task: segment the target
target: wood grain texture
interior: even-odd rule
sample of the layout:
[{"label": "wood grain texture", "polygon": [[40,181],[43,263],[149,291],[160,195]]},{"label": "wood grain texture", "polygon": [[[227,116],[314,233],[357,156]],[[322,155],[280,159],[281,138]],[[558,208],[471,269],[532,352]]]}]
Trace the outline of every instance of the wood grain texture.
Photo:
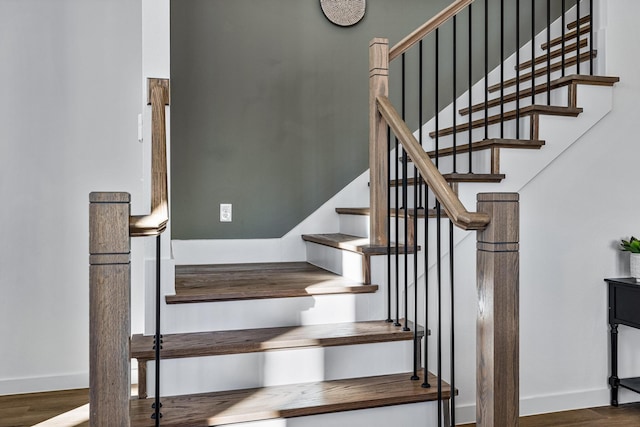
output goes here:
[{"label": "wood grain texture", "polygon": [[392,61],[396,58],[404,53],[422,39],[445,23],[467,7],[470,4],[475,0],[456,0],[436,15],[400,41],[389,51],[389,61]]},{"label": "wood grain texture", "polygon": [[[496,148],[534,149],[540,149],[545,143],[545,141],[538,140],[518,139],[507,139],[494,138],[490,139],[486,139],[474,142],[471,145],[471,151],[478,151]],[[438,157],[444,157],[453,155],[454,151],[452,146],[438,149]],[[464,153],[469,151],[469,144],[464,144],[456,146],[456,154]],[[435,158],[436,152],[434,151],[430,151],[426,153],[432,158]]]},{"label": "wood grain texture", "polygon": [[[360,208],[336,208],[336,210],[339,214],[356,215],[365,215],[365,216],[370,214],[370,208],[366,207]],[[420,208],[416,210],[411,207],[408,211],[408,215],[412,218],[417,215],[419,219],[425,217],[425,210]],[[392,209],[390,213],[392,217],[399,216],[401,217],[404,216],[404,209]],[[437,213],[435,209],[428,209],[426,212],[429,218],[436,218]],[[376,248],[377,254],[386,254],[386,251],[380,248]],[[446,212],[441,213],[443,219],[446,218]],[[393,242],[392,246],[396,244]]]},{"label": "wood grain texture", "polygon": [[129,195],[125,193],[92,193],[90,197],[90,230],[89,309],[90,409],[90,422],[92,426],[129,426],[130,368],[130,354],[129,343],[131,327],[130,318],[130,267],[129,254],[130,250],[129,221],[130,210]]},{"label": "wood grain texture", "polygon": [[390,102],[387,97],[378,97],[379,108],[386,121],[398,138],[434,194],[444,208],[452,222],[462,229],[469,230],[483,229],[489,223],[489,217],[483,213],[467,211],[455,193],[433,163]]},{"label": "wood grain texture", "polygon": [[493,219],[486,229],[477,233],[478,246],[477,259],[478,316],[477,325],[477,365],[476,416],[477,425],[483,427],[508,426],[518,427],[519,423],[519,257],[518,249],[519,233],[518,193],[485,193],[478,195],[478,211],[486,212]]},{"label": "wood grain texture", "polygon": [[176,266],[175,295],[166,296],[166,303],[186,303],[297,297],[329,294],[352,293],[372,293],[379,288],[375,285],[366,285],[345,278],[304,262],[293,262],[289,263],[271,263]]},{"label": "wood grain texture", "polygon": [[148,79],[148,100],[152,109],[152,134],[151,153],[152,157],[151,174],[151,212],[147,215],[139,215],[130,217],[130,229],[132,237],[151,236],[158,235],[164,231],[168,222],[168,182],[166,143],[166,119],[165,106],[169,104],[169,79]]},{"label": "wood grain texture", "polygon": [[388,214],[388,188],[387,184],[389,163],[389,152],[386,126],[378,110],[377,101],[377,96],[388,96],[388,79],[389,69],[388,39],[375,38],[370,42],[369,51],[369,157],[370,181],[370,205],[372,209],[370,217],[370,235],[371,244],[385,246],[388,242],[388,238],[386,225]]},{"label": "wood grain texture", "polygon": [[[550,52],[549,57],[545,54],[536,57],[534,61],[534,65],[539,65],[547,62],[548,58],[553,59],[561,57],[563,53],[563,49],[561,47],[557,49]],[[579,49],[585,48],[588,44],[588,39],[582,39],[578,42],[575,42],[571,44],[565,46],[564,51],[564,55],[575,52]],[[531,67],[533,61],[529,60],[518,65],[514,66],[515,70],[522,70]]]},{"label": "wood grain texture", "polygon": [[567,24],[567,29],[572,30],[579,26],[577,25],[591,24],[591,17],[590,15],[586,15],[579,19],[580,20],[573,21]]},{"label": "wood grain texture", "polygon": [[[278,418],[286,418],[410,403],[430,401],[437,400],[437,391],[435,387],[421,388],[422,381],[410,381],[411,372],[391,375],[279,386],[256,389],[240,390],[163,398],[163,414],[162,425],[187,427],[220,425]],[[153,425],[153,420],[149,419],[150,403],[149,399],[131,400],[132,427],[145,427]],[[448,384],[443,383],[443,397],[448,400],[450,393]],[[430,383],[435,384],[438,380],[430,375]]]},{"label": "wood grain texture", "polygon": [[[549,85],[552,90],[565,86],[574,84],[581,85],[593,85],[612,86],[619,81],[618,77],[580,75],[572,74],[552,80]],[[499,97],[488,100],[487,107],[490,108],[498,106],[502,103],[514,102],[518,96],[522,99],[532,96],[532,88],[528,87],[526,88],[521,88],[519,92],[513,92],[505,94],[502,102]],[[534,86],[535,94],[545,93],[547,89],[547,82]],[[484,111],[484,102],[472,105],[472,112]],[[469,108],[467,107],[459,110],[461,115],[469,115]],[[568,106],[576,106],[569,103]]]},{"label": "wood grain texture", "polygon": [[[549,68],[547,66],[536,68],[534,72],[530,72],[520,75],[519,80],[521,84],[525,82],[541,76],[546,76],[548,68],[552,72],[557,71],[562,69],[562,61],[552,63]],[[578,63],[578,60],[580,63],[591,60],[591,52],[586,52],[582,53],[578,56],[572,56],[565,59],[565,67],[569,67]],[[516,86],[518,80],[515,77],[504,81],[502,87],[507,88]],[[500,83],[488,87],[491,93],[500,91],[501,87]],[[593,58],[597,57],[597,50],[593,50]]]},{"label": "wood grain texture", "polygon": [[[589,33],[591,28],[591,24],[586,24],[572,30],[564,34],[564,41],[565,43],[580,36],[581,35]],[[541,45],[541,49],[545,50],[549,47],[554,47],[560,45],[563,41],[562,35],[551,40],[548,45],[546,42]]]},{"label": "wood grain texture", "polygon": [[[330,233],[326,234],[302,235],[303,240],[327,246],[367,255],[387,255],[387,245],[373,245],[369,243],[369,239],[338,233]],[[371,208],[341,208],[345,210],[340,213],[354,212],[350,214],[365,215],[370,214]],[[400,216],[404,216],[404,211],[392,209],[391,214]],[[395,243],[391,242],[392,253],[395,253]],[[406,253],[413,253],[411,246]],[[400,244],[400,253],[405,253]]]},{"label": "wood grain texture", "polygon": [[[166,359],[248,353],[307,347],[324,347],[413,340],[413,331],[404,331],[390,323],[382,320],[360,322],[269,328],[173,334],[163,335],[162,359]],[[132,340],[132,357],[141,360],[150,360],[154,359],[153,336],[133,335]],[[423,329],[419,328],[418,335],[423,337]]]},{"label": "wood grain texture", "polygon": [[[528,105],[520,109],[520,117],[524,117],[536,114],[575,117],[584,111],[582,108],[575,108],[558,106],[538,105]],[[502,120],[507,121],[517,119],[516,110],[505,111],[503,115],[498,114],[487,117],[487,123],[491,125],[500,123]],[[440,137],[450,135],[454,133],[468,131],[468,123],[455,126],[441,129],[437,132]],[[472,129],[485,127],[485,118],[472,120]],[[428,134],[432,139],[437,134],[433,131]],[[529,140],[537,140],[538,138],[530,136]]]}]

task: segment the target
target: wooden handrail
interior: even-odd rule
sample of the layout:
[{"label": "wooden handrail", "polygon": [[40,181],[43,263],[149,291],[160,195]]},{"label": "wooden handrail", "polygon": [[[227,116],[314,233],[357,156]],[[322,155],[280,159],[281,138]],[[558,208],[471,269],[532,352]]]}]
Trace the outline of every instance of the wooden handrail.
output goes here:
[{"label": "wooden handrail", "polygon": [[378,108],[382,116],[393,131],[409,156],[424,178],[428,185],[442,205],[451,221],[459,227],[465,230],[484,230],[490,221],[489,215],[483,212],[468,212],[464,206],[427,154],[421,146],[386,96],[377,96]]},{"label": "wooden handrail", "polygon": [[149,215],[130,216],[130,232],[132,237],[153,236],[160,234],[165,230],[169,219],[168,204],[167,164],[166,145],[166,122],[165,105],[169,105],[169,79],[148,79],[148,102],[152,108],[152,137],[151,188],[151,211]]},{"label": "wooden handrail", "polygon": [[474,1],[475,0],[456,0],[424,24],[395,45],[389,51],[389,62],[401,55],[427,35],[442,25]]}]

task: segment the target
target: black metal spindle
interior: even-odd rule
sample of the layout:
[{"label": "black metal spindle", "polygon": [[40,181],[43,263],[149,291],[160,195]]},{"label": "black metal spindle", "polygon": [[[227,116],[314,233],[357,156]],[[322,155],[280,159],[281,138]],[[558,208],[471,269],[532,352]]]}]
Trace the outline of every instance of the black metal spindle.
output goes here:
[{"label": "black metal spindle", "polygon": [[501,0],[500,5],[500,71],[500,138],[504,138],[504,63],[505,59],[504,36],[504,28],[505,24],[504,15],[504,0]]},{"label": "black metal spindle", "polygon": [[580,5],[581,1],[577,0],[576,4],[576,8],[577,24],[575,29],[576,33],[577,52],[576,55],[576,74],[580,74],[581,65],[580,52],[580,48],[579,44],[581,31],[580,18],[581,20],[580,11]]},{"label": "black metal spindle", "polygon": [[[403,196],[403,201],[404,237],[403,242],[404,256],[404,324],[403,331],[409,331],[408,324],[408,254],[408,198],[408,158],[406,150],[403,150],[403,155],[402,159],[403,167],[402,180]],[[402,120],[406,122],[406,86],[405,55],[403,52],[402,57]]]},{"label": "black metal spindle", "polygon": [[517,66],[516,73],[516,139],[520,139],[520,69],[521,71],[520,64],[520,0],[516,0],[516,62]]},{"label": "black metal spindle", "polygon": [[593,4],[594,0],[589,0],[589,44],[590,62],[589,66],[590,70],[590,75],[594,75],[594,68],[593,47],[593,33],[594,21],[593,16],[594,18]]},{"label": "black metal spindle", "polygon": [[[419,45],[419,74],[418,78],[419,88],[419,92],[418,96],[419,100],[418,112],[419,120],[419,142],[421,147],[423,147],[423,127],[424,123],[423,114],[423,42],[424,41],[420,40]],[[419,199],[418,206],[419,209],[422,209],[423,205],[422,196],[422,188],[423,180],[421,175],[417,176],[418,195]]]},{"label": "black metal spindle", "polygon": [[457,173],[457,131],[456,127],[457,121],[457,75],[457,45],[456,47],[457,39],[457,15],[453,15],[453,47],[452,70],[453,73],[452,78],[453,102],[453,112],[452,110],[453,122],[452,147],[453,151],[452,156],[452,172]]},{"label": "black metal spindle", "polygon": [[439,29],[435,29],[435,59],[434,63],[435,69],[435,90],[434,92],[435,104],[435,164],[437,168],[439,165]]},{"label": "black metal spindle", "polygon": [[162,405],[160,399],[160,351],[162,347],[162,339],[160,323],[161,317],[161,246],[161,236],[157,234],[156,241],[156,260],[155,313],[155,321],[154,350],[155,374],[155,398],[151,408],[155,410],[151,417],[151,418],[155,420],[155,425],[156,427],[160,426],[160,420],[162,416],[160,409]]},{"label": "black metal spindle", "polygon": [[546,31],[547,35],[546,69],[546,74],[547,78],[546,83],[547,101],[547,105],[551,105],[551,1],[547,0],[547,21],[546,23],[547,27]]},{"label": "black metal spindle", "polygon": [[531,104],[534,105],[535,103],[536,92],[535,87],[535,43],[536,45],[535,38],[535,4],[534,0],[531,0]]},{"label": "black metal spindle", "polygon": [[441,245],[441,207],[440,202],[436,200],[436,254],[437,284],[437,309],[438,313],[437,326],[437,388],[438,410],[438,425],[441,425],[442,421],[442,366],[441,368],[442,360],[442,279],[441,268],[442,270],[441,259],[442,252]]},{"label": "black metal spindle", "polygon": [[485,85],[484,92],[484,140],[488,139],[488,96],[489,92],[488,87],[488,76],[489,72],[488,69],[489,65],[488,56],[489,49],[488,36],[488,17],[489,7],[488,9],[489,0],[485,0],[484,17],[484,81]]},{"label": "black metal spindle", "polygon": [[428,186],[425,185],[425,206],[424,249],[423,248],[424,256],[425,298],[424,299],[425,304],[424,325],[424,352],[423,350],[424,364],[423,366],[424,370],[423,376],[424,375],[422,386],[424,388],[430,388],[431,386],[428,379],[428,343],[429,321],[429,255],[429,210],[426,208],[427,204],[429,191]]},{"label": "black metal spindle", "polygon": [[564,77],[565,75],[565,48],[566,18],[566,0],[562,0],[562,6],[561,4],[562,9],[561,24],[561,76]]},{"label": "black metal spindle", "polygon": [[[414,208],[413,225],[413,254],[414,264],[413,268],[414,278],[414,293],[413,340],[413,374],[411,378],[413,380],[419,380],[418,371],[419,366],[418,355],[418,347],[419,343],[418,338],[418,247],[417,243],[418,229],[418,208],[417,204],[418,192],[418,187],[417,183],[418,175],[418,170],[414,166],[414,191],[413,195],[414,199],[413,208]],[[425,341],[427,338],[426,333],[424,337]]]},{"label": "black metal spindle", "polygon": [[[452,221],[449,221],[449,239],[450,283],[450,354],[450,384],[451,390],[455,390],[455,311],[454,288],[455,281],[454,280],[454,225]],[[451,426],[455,426],[455,393],[452,391],[450,400],[451,406]]]},{"label": "black metal spindle", "polygon": [[399,244],[398,240],[399,232],[399,223],[398,219],[399,215],[399,191],[400,193],[399,184],[400,186],[399,177],[399,165],[397,160],[397,156],[399,148],[398,138],[395,136],[395,162],[396,166],[395,171],[395,243],[395,318],[394,326],[400,326],[399,317]]},{"label": "black metal spindle", "polygon": [[387,163],[387,184],[388,188],[387,195],[387,293],[387,317],[386,321],[390,323],[392,322],[391,307],[391,233],[391,196],[390,198],[391,190],[391,141],[390,128],[387,124],[387,155],[389,156],[389,160]]},{"label": "black metal spindle", "polygon": [[472,51],[472,4],[470,4],[468,8],[469,13],[468,17],[468,111],[468,172],[473,174],[472,155],[472,88],[473,84],[472,69],[473,58]]}]

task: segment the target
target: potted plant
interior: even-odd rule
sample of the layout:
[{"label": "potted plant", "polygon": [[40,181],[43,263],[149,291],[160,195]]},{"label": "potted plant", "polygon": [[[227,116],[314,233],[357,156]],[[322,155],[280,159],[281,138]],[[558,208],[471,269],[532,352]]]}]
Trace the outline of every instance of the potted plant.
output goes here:
[{"label": "potted plant", "polygon": [[630,254],[630,272],[631,276],[635,278],[637,282],[640,281],[640,240],[639,240],[632,236],[628,241],[623,239],[621,240],[620,249],[623,251],[628,251]]}]

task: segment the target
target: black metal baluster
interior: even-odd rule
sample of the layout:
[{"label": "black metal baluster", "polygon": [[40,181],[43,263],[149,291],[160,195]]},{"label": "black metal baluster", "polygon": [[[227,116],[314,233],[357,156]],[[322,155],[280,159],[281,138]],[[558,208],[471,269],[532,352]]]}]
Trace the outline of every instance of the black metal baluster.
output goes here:
[{"label": "black metal baluster", "polygon": [[468,172],[473,174],[472,155],[472,88],[473,84],[472,79],[472,64],[473,60],[472,49],[472,4],[470,4],[468,8],[469,13],[468,26],[468,111]]},{"label": "black metal baluster", "polygon": [[162,339],[160,323],[161,317],[161,243],[161,236],[157,234],[156,241],[156,279],[155,314],[155,319],[156,325],[154,339],[155,382],[155,398],[151,408],[155,410],[151,417],[151,418],[155,420],[155,425],[156,427],[160,426],[160,420],[162,417],[160,410],[162,406],[160,399],[160,353],[162,346]]},{"label": "black metal baluster", "polygon": [[390,323],[392,322],[391,307],[391,198],[390,194],[392,188],[391,183],[391,135],[390,128],[387,124],[387,154],[389,158],[387,165],[387,183],[388,187],[387,198],[387,272],[387,289],[388,293],[387,298],[387,317],[386,321]]},{"label": "black metal baluster", "polygon": [[566,42],[565,44],[566,22],[566,0],[562,0],[562,5],[561,28],[561,76],[564,77],[565,75],[565,48]]},{"label": "black metal baluster", "polygon": [[535,53],[535,34],[535,5],[534,0],[531,0],[531,104],[535,105],[536,90],[535,89]]},{"label": "black metal baluster", "polygon": [[442,293],[441,254],[441,207],[440,202],[436,199],[436,248],[437,288],[437,305],[438,309],[437,332],[437,388],[438,410],[438,425],[441,425],[442,421],[442,366]]},{"label": "black metal baluster", "polygon": [[[424,41],[420,40],[419,45],[419,115],[419,142],[421,147],[423,147],[423,127],[424,123],[423,112],[423,42]],[[418,189],[419,201],[418,208],[421,209],[423,208],[422,194],[422,188],[423,180],[422,176],[418,174]]]},{"label": "black metal baluster", "polygon": [[[403,215],[404,223],[404,238],[403,242],[404,254],[404,324],[403,331],[409,331],[408,324],[408,254],[408,181],[408,159],[406,150],[403,150],[403,155],[402,159],[403,165],[403,173],[402,177],[403,187],[403,207],[404,211]],[[405,80],[406,75],[405,70],[405,55],[403,52],[402,57],[402,120],[406,123],[406,91]]]},{"label": "black metal baluster", "polygon": [[589,27],[590,25],[589,34],[589,42],[590,64],[590,75],[594,75],[594,69],[593,46],[593,33],[594,21],[593,0],[589,0]]},{"label": "black metal baluster", "polygon": [[[413,238],[414,278],[414,296],[413,339],[413,374],[411,378],[413,380],[419,380],[418,371],[419,367],[418,354],[418,347],[419,343],[418,338],[418,246],[417,242],[418,232],[418,208],[417,204],[418,192],[418,184],[417,186],[418,173],[417,168],[414,167],[414,201],[413,205],[414,209],[413,224]],[[426,333],[424,337],[425,341],[427,338]]]},{"label": "black metal baluster", "polygon": [[457,63],[456,45],[457,41],[457,15],[453,15],[453,47],[452,70],[453,74],[452,78],[453,100],[453,123],[452,146],[453,150],[452,157],[452,172],[457,173],[457,131],[456,127],[457,121]]},{"label": "black metal baluster", "polygon": [[424,388],[431,388],[428,377],[428,348],[429,326],[429,273],[429,220],[429,211],[426,207],[428,204],[428,195],[429,189],[425,184],[425,216],[424,239],[424,256],[425,296],[424,335],[424,378],[421,386]]},{"label": "black metal baluster", "polygon": [[575,31],[577,32],[576,37],[577,48],[576,59],[576,74],[580,75],[581,64],[580,53],[581,50],[579,44],[581,31],[580,18],[581,20],[580,13],[580,5],[581,1],[577,0],[576,5],[577,24]]},{"label": "black metal baluster", "polygon": [[[454,226],[452,221],[449,221],[449,249],[450,271],[450,341],[450,373],[451,377],[450,382],[450,388],[452,391],[456,389],[455,386],[455,323],[454,316],[455,312],[454,287]],[[451,407],[451,426],[455,426],[455,401],[456,399],[455,392],[452,392],[450,401]]]},{"label": "black metal baluster", "polygon": [[500,68],[500,138],[504,138],[504,62],[505,58],[504,45],[504,0],[501,0],[500,5],[500,61],[501,59]]},{"label": "black metal baluster", "polygon": [[489,75],[488,66],[488,54],[489,50],[488,37],[488,8],[489,0],[485,0],[484,17],[484,81],[485,85],[484,96],[484,140],[488,139],[488,96],[489,92],[488,87],[488,73]]},{"label": "black metal baluster", "polygon": [[395,172],[395,229],[395,302],[395,319],[394,326],[400,326],[399,317],[399,241],[399,220],[398,222],[399,214],[399,195],[400,189],[399,174],[398,170],[400,166],[397,159],[399,145],[397,136],[395,139],[395,161],[396,165]]},{"label": "black metal baluster", "polygon": [[435,101],[435,164],[437,168],[439,165],[439,29],[435,29],[435,91],[434,95]]},{"label": "black metal baluster", "polygon": [[516,62],[517,66],[516,73],[516,139],[520,139],[520,69],[521,71],[520,62],[520,0],[516,0]]},{"label": "black metal baluster", "polygon": [[547,50],[546,54],[547,78],[546,82],[547,100],[547,105],[551,105],[551,27],[551,4],[550,0],[547,0],[547,23],[546,21],[547,29],[546,28],[547,36]]}]

